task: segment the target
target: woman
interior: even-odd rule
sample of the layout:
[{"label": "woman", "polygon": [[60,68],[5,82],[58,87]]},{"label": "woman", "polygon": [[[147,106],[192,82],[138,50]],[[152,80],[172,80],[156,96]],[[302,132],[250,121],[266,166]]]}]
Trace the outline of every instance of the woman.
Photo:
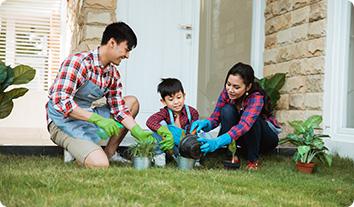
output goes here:
[{"label": "woman", "polygon": [[209,118],[202,120],[198,120],[193,123],[191,127],[192,132],[195,128],[198,133],[201,129],[206,132],[215,128],[221,123],[221,128],[218,137],[214,139],[199,138],[198,141],[202,142],[201,151],[205,153],[216,151],[215,150],[231,143],[232,139],[237,140],[237,144],[246,155],[248,162],[246,168],[252,170],[257,170],[259,155],[260,153],[272,151],[278,144],[278,135],[281,130],[272,113],[271,103],[269,98],[265,92],[255,80],[254,72],[251,66],[241,63],[236,63],[229,71],[226,77],[225,86],[220,95],[214,111]]}]

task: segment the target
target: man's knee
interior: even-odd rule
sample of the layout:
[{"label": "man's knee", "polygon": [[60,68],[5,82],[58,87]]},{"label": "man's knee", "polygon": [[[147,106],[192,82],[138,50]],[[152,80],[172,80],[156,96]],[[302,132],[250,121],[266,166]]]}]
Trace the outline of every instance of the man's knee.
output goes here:
[{"label": "man's knee", "polygon": [[105,168],[109,167],[109,161],[106,155],[103,150],[97,150],[92,152],[91,152],[86,158],[84,162],[84,166],[90,168]]},{"label": "man's knee", "polygon": [[133,115],[134,116],[138,114],[140,105],[138,99],[134,96],[125,96],[124,99],[125,102],[130,111]]}]

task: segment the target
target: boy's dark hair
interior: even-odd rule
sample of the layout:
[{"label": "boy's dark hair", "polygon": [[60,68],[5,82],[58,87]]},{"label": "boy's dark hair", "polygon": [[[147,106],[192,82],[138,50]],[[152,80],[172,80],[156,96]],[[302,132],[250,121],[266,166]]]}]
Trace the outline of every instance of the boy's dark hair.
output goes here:
[{"label": "boy's dark hair", "polygon": [[158,94],[159,92],[163,100],[166,96],[171,96],[179,92],[180,90],[184,95],[184,90],[182,84],[178,79],[172,78],[168,78],[164,79],[162,78],[160,83],[159,84],[157,88]]},{"label": "boy's dark hair", "polygon": [[103,45],[107,44],[110,39],[113,37],[118,44],[124,41],[127,41],[129,51],[136,47],[137,43],[137,39],[135,34],[133,30],[126,24],[123,22],[114,22],[116,23],[109,24],[105,29],[102,36],[101,45]]}]

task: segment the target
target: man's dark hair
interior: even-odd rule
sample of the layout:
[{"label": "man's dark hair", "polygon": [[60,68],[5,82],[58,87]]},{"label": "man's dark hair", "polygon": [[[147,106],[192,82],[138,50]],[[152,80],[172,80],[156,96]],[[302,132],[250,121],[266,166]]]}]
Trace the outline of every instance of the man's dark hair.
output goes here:
[{"label": "man's dark hair", "polygon": [[103,45],[107,44],[110,39],[113,37],[118,44],[124,41],[127,41],[128,45],[128,49],[131,50],[136,47],[137,43],[137,39],[135,34],[133,30],[126,24],[123,22],[117,22],[110,24],[106,27],[102,37],[101,44],[102,45]]},{"label": "man's dark hair", "polygon": [[162,79],[157,88],[158,94],[159,92],[163,100],[166,96],[171,96],[179,92],[180,90],[184,95],[184,90],[182,84],[178,79],[172,78],[165,78],[167,79]]}]

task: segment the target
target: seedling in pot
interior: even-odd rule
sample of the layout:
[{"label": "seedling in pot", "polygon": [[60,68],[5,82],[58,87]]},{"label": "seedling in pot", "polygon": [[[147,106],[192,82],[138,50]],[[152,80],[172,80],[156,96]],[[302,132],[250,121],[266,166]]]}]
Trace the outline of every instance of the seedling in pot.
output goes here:
[{"label": "seedling in pot", "polygon": [[228,148],[232,154],[231,161],[227,160],[224,161],[224,168],[227,169],[238,169],[240,166],[240,161],[237,155],[236,156],[237,147],[236,142],[237,141],[233,140],[228,147]]}]

